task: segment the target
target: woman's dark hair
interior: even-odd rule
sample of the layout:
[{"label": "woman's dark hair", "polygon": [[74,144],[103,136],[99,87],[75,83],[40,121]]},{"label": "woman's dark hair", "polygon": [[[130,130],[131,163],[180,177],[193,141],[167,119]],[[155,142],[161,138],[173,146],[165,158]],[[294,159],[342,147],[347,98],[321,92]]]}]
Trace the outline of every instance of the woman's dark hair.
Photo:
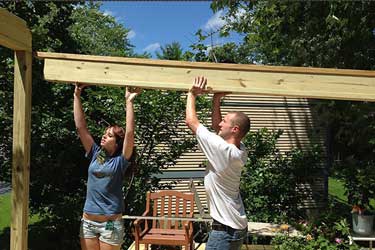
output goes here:
[{"label": "woman's dark hair", "polygon": [[113,132],[116,140],[117,148],[115,152],[114,156],[118,156],[118,155],[122,154],[124,139],[125,136],[125,132],[123,128],[115,124],[113,125],[111,125],[106,128],[106,131],[111,128],[113,128]]},{"label": "woman's dark hair", "polygon": [[[106,128],[106,131],[111,128],[113,128],[113,132],[116,139],[117,148],[114,155],[112,156],[118,156],[122,154],[125,132],[123,128],[115,124],[111,125]],[[125,173],[125,177],[130,177],[137,173],[138,169],[136,163],[137,155],[136,151],[136,147],[133,147],[133,152],[130,159],[129,160],[129,165]]]}]

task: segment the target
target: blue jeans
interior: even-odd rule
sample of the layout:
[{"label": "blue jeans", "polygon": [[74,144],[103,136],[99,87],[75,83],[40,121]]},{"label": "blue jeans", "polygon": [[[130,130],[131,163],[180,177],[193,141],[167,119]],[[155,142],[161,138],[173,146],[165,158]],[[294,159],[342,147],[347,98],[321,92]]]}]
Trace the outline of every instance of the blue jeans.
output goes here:
[{"label": "blue jeans", "polygon": [[240,250],[243,242],[247,234],[247,229],[242,229],[244,230],[235,230],[230,232],[226,231],[222,231],[212,230],[209,234],[209,236],[208,240],[206,244],[206,250]]}]

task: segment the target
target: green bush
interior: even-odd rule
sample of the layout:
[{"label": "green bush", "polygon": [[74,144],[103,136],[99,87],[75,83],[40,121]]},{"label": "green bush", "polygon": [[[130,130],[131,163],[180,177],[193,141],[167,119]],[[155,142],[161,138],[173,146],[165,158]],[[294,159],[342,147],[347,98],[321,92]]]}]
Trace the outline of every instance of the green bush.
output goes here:
[{"label": "green bush", "polygon": [[337,249],[346,250],[357,250],[360,248],[352,241],[352,245],[349,239],[350,233],[350,225],[347,220],[349,217],[344,218],[344,216],[337,211],[340,210],[340,204],[338,204],[336,200],[332,199],[333,200],[328,200],[327,207],[316,217],[308,221],[304,220],[292,225],[298,230],[300,234],[298,237],[291,237],[281,234],[276,236],[271,243],[275,248],[275,250],[282,250],[286,249],[295,250],[303,249],[312,250],[319,249],[332,250]]},{"label": "green bush", "polygon": [[270,131],[264,128],[256,132],[252,132],[245,138],[244,142],[249,150],[249,156],[241,182],[241,192],[245,205],[248,219],[253,221],[274,222],[288,222],[297,220],[305,217],[304,210],[300,209],[300,205],[306,197],[298,188],[299,184],[307,182],[307,177],[318,173],[321,169],[321,150],[317,145],[308,150],[295,149],[284,154],[279,151],[276,147],[276,143],[283,131]]},{"label": "green bush", "polygon": [[291,237],[285,234],[279,234],[272,240],[272,244],[275,250],[283,250],[287,249],[294,250],[313,250],[317,249],[324,250],[338,250],[336,249],[345,250],[358,250],[359,248],[353,241],[352,245],[349,239],[349,225],[345,219],[340,220],[335,222],[331,221],[323,222],[323,221],[311,223],[311,224],[300,225],[302,231],[300,237]]}]

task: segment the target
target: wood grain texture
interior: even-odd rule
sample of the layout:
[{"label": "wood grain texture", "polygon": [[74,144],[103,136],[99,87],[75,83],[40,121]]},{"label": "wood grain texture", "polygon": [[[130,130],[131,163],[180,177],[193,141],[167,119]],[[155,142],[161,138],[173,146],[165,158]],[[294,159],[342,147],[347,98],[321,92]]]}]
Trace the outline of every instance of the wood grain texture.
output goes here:
[{"label": "wood grain texture", "polygon": [[11,249],[18,250],[24,250],[28,249],[27,245],[28,241],[28,218],[29,212],[28,208],[29,200],[30,157],[30,139],[31,117],[31,102],[32,80],[32,53],[18,50],[15,54],[14,77],[14,96],[13,129],[13,142],[12,173],[12,201],[11,236]]},{"label": "wood grain texture", "polygon": [[1,45],[14,50],[21,50],[31,52],[32,48],[32,38],[30,30],[28,29],[25,21],[16,16],[4,9],[0,7],[0,45]]},{"label": "wood grain texture", "polygon": [[250,94],[280,96],[290,96],[306,98],[346,100],[375,101],[375,71],[371,71],[293,67],[250,65],[227,64],[192,62],[170,61],[161,60],[109,57],[94,56],[54,53],[38,52],[36,56],[44,60],[44,76],[47,81],[71,83],[77,82],[89,84],[116,86],[136,86],[148,89],[188,90],[195,76],[204,76],[208,78],[208,88],[213,92],[229,92],[241,94]]}]

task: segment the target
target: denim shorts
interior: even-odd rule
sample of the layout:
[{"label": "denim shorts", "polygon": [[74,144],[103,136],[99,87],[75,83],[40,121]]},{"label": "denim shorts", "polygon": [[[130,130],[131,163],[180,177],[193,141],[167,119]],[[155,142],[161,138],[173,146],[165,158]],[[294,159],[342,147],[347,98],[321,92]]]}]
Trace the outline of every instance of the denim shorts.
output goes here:
[{"label": "denim shorts", "polygon": [[124,224],[122,219],[118,220],[102,222],[98,222],[85,219],[81,219],[80,234],[79,233],[80,238],[97,238],[101,241],[107,243],[111,245],[120,245],[123,243],[124,233]]},{"label": "denim shorts", "polygon": [[242,229],[244,230],[235,230],[231,232],[223,231],[213,230],[209,233],[209,237],[208,240],[206,244],[206,250],[240,250],[243,243],[243,241],[246,237],[247,233],[247,229]]}]

